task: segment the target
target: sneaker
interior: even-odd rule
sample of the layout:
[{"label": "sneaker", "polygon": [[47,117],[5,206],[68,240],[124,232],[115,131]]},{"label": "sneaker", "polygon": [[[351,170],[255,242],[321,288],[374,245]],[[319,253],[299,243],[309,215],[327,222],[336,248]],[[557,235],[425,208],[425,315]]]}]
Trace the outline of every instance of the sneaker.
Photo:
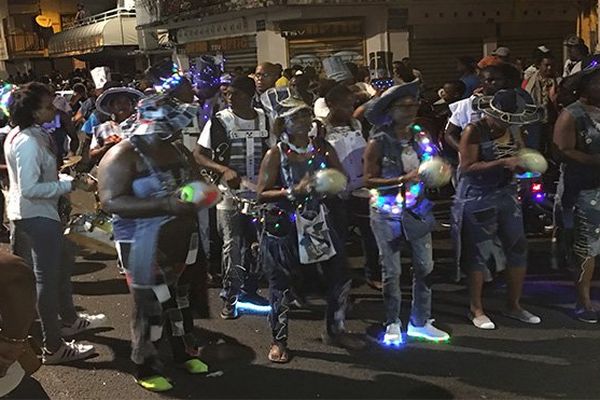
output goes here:
[{"label": "sneaker", "polygon": [[198,358],[195,358],[188,360],[182,364],[182,366],[188,373],[193,374],[202,374],[206,373],[210,370],[209,369],[208,365],[203,362],[199,359]]},{"label": "sneaker", "polygon": [[395,344],[395,345],[403,343],[403,339],[401,331],[401,327],[400,323],[394,323],[387,325],[385,333],[383,339],[383,344]]},{"label": "sneaker", "polygon": [[598,314],[595,310],[586,309],[582,307],[583,308],[576,308],[574,315],[577,320],[588,323],[598,323]]},{"label": "sneaker", "polygon": [[79,344],[74,342],[76,341],[66,342],[64,340],[58,350],[52,353],[45,348],[42,350],[42,360],[43,364],[48,365],[62,364],[68,362],[84,359],[95,353],[93,345]]},{"label": "sneaker", "polygon": [[230,320],[238,318],[238,314],[236,306],[237,300],[234,296],[234,298],[230,300],[224,300],[223,307],[220,313],[221,318],[226,320]]},{"label": "sneaker", "polygon": [[138,385],[147,390],[154,392],[165,392],[173,389],[171,382],[165,377],[157,375],[148,377],[140,378],[135,380]]},{"label": "sneaker", "polygon": [[485,330],[492,330],[496,328],[495,324],[494,324],[488,316],[484,314],[477,317],[476,317],[471,313],[469,313],[469,318],[475,327]]},{"label": "sneaker", "polygon": [[503,314],[507,317],[518,320],[525,323],[532,324],[537,324],[541,323],[541,318],[524,309],[520,309],[515,311],[505,311]]},{"label": "sneaker", "polygon": [[407,335],[414,338],[420,338],[436,342],[449,340],[450,338],[449,334],[433,326],[434,319],[429,319],[423,327],[414,326],[411,321],[409,322],[407,331]]},{"label": "sneaker", "polygon": [[68,326],[66,325],[61,328],[61,335],[64,337],[70,337],[87,330],[98,328],[104,326],[107,320],[106,316],[103,314],[97,314],[93,315],[81,313],[72,325]]}]

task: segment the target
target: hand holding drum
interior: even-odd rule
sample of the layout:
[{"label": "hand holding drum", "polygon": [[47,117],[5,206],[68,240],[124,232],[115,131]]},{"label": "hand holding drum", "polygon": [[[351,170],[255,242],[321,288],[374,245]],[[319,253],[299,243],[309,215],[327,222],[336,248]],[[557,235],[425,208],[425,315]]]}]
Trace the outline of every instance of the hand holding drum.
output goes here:
[{"label": "hand holding drum", "polygon": [[523,149],[519,151],[518,156],[524,169],[530,172],[544,174],[548,168],[548,164],[546,160],[542,154],[535,150],[529,149]]},{"label": "hand holding drum", "polygon": [[428,188],[438,188],[444,186],[450,182],[452,175],[452,167],[444,160],[440,157],[435,157],[421,164],[418,170],[419,177]]},{"label": "hand holding drum", "polygon": [[194,181],[182,186],[179,190],[179,199],[184,202],[188,203],[192,203],[199,208],[209,208],[217,204],[221,199],[221,194],[217,187],[200,181]]}]

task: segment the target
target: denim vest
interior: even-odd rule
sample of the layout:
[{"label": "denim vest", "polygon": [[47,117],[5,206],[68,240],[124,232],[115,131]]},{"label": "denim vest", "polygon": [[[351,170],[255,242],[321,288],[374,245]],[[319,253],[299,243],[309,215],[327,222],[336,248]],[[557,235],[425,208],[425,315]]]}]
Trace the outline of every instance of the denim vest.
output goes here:
[{"label": "denim vest", "polygon": [[[600,154],[600,124],[596,126],[584,108],[584,106],[580,101],[576,101],[564,109],[571,114],[575,120],[576,124],[576,149],[588,154]],[[566,196],[570,194],[575,195],[581,190],[588,190],[600,187],[600,169],[581,164],[571,160],[567,160],[563,165],[565,189]]]},{"label": "denim vest", "polygon": [[[459,185],[466,189],[466,187],[479,189],[478,193],[490,191],[501,188],[513,183],[514,179],[512,173],[507,169],[499,165],[498,167],[487,169],[483,171],[464,173],[459,172]],[[491,137],[489,128],[480,121],[474,124],[480,135],[479,154],[479,161],[490,162],[502,158],[502,155],[497,152],[497,143]]]}]

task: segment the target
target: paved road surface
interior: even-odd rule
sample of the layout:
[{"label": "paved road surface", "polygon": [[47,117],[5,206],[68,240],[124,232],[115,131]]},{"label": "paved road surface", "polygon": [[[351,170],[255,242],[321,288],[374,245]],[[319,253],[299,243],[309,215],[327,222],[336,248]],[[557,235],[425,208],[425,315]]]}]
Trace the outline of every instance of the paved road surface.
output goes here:
[{"label": "paved road surface", "polygon": [[[218,318],[219,305],[217,289],[210,290],[210,302],[213,319],[196,319],[197,332],[208,342],[202,356],[217,373],[207,377],[191,377],[178,370],[170,371],[176,388],[165,395],[149,393],[135,385],[130,374],[128,331],[130,304],[127,287],[117,272],[114,261],[104,261],[79,259],[73,277],[76,304],[89,312],[105,312],[110,321],[109,327],[80,337],[96,346],[98,353],[96,357],[67,366],[44,367],[20,388],[19,396],[26,398],[46,396],[55,399],[252,398],[530,398],[597,398],[600,393],[599,367],[600,355],[600,325],[588,325],[570,319],[568,312],[575,300],[568,278],[549,271],[548,239],[531,239],[531,272],[525,290],[525,302],[530,310],[542,316],[543,322],[538,326],[527,326],[500,316],[505,290],[501,280],[486,288],[486,305],[498,327],[495,331],[478,331],[466,319],[467,294],[464,286],[452,283],[451,253],[447,233],[437,233],[434,246],[436,262],[434,293],[434,317],[453,334],[449,344],[410,343],[400,350],[386,350],[373,345],[364,351],[354,353],[326,346],[318,340],[322,331],[323,303],[315,299],[313,310],[292,312],[290,347],[296,357],[286,366],[273,366],[266,358],[269,342],[266,318],[261,316],[245,316],[235,321],[224,321]],[[361,332],[383,319],[381,294],[362,285],[352,291],[356,301],[347,325],[352,331]],[[361,258],[352,257],[353,265],[358,266]],[[598,297],[599,292],[596,287],[593,294]],[[408,308],[404,306],[405,322]],[[406,289],[407,304],[410,296]]]}]

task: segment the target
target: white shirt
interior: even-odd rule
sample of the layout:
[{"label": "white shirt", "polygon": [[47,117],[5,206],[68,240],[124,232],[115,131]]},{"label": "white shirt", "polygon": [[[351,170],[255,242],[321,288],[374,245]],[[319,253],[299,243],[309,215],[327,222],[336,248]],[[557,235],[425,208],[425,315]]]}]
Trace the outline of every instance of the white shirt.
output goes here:
[{"label": "white shirt", "polygon": [[481,113],[477,111],[473,110],[472,104],[476,96],[471,96],[471,97],[449,104],[449,107],[452,114],[448,122],[460,128],[464,129],[468,124],[476,122],[481,119]]},{"label": "white shirt", "polygon": [[[210,118],[204,126],[199,138],[197,144],[207,149],[212,149],[211,136],[212,119]],[[244,119],[239,117],[232,112],[235,120],[235,126],[237,130],[251,131],[256,129],[256,119]],[[223,195],[223,200],[217,204],[217,209],[226,210],[232,210],[236,208],[236,205],[229,194],[226,191]],[[247,190],[242,183],[238,195],[247,191]],[[241,178],[243,182],[248,181],[247,177],[243,176]],[[227,133],[228,127],[224,127]]]},{"label": "white shirt", "polygon": [[574,61],[567,59],[564,65],[563,74],[563,78],[565,78],[569,76],[577,73],[581,71],[582,69],[582,62],[580,61]]},{"label": "white shirt", "polygon": [[21,131],[17,128],[13,129],[7,137],[4,146],[9,179],[10,183],[7,202],[7,216],[11,221],[37,217],[43,217],[59,221],[58,206],[58,200],[60,196],[70,192],[72,188],[72,182],[58,179],[57,162],[51,143],[49,135],[40,127],[36,125]]}]

